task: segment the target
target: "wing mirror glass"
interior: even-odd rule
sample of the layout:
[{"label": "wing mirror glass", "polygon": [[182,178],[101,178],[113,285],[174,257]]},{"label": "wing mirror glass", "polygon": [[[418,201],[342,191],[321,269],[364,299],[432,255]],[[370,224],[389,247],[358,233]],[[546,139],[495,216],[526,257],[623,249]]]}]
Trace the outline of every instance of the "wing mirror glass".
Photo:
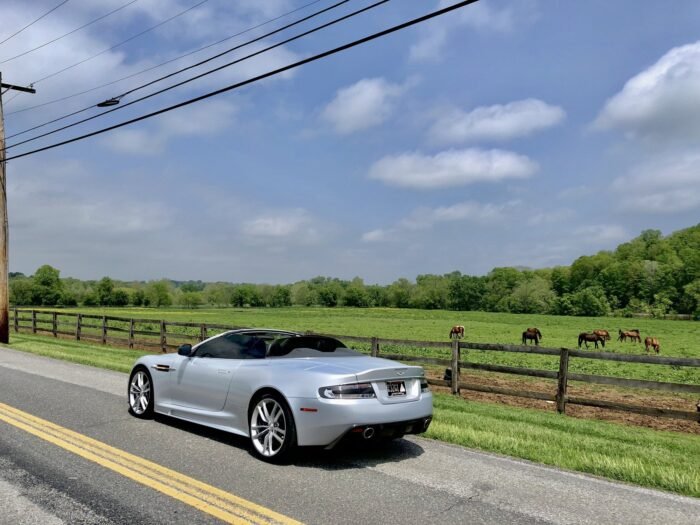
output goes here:
[{"label": "wing mirror glass", "polygon": [[190,344],[182,344],[178,349],[178,354],[182,356],[190,356],[192,352],[192,345]]}]

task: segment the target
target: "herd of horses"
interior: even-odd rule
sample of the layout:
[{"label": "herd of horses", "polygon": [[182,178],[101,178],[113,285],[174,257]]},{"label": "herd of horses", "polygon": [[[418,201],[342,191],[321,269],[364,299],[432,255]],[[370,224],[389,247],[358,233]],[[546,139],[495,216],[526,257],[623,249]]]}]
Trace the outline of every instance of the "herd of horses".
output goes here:
[{"label": "herd of horses", "polygon": [[[606,341],[612,340],[610,334],[607,330],[600,329],[590,332],[583,332],[578,335],[578,347],[581,348],[583,344],[587,349],[589,342],[594,343],[596,350],[600,342],[604,349]],[[531,341],[538,346],[540,341],[543,337],[541,331],[535,327],[529,327],[522,334],[522,344],[526,345]],[[618,330],[618,341],[623,343],[627,341],[641,343],[641,333],[637,328],[630,330]],[[647,336],[644,341],[646,353],[652,349],[658,354],[660,350],[659,338]],[[449,337],[459,339],[463,338],[465,333],[465,328],[461,325],[456,325],[451,328]]]}]

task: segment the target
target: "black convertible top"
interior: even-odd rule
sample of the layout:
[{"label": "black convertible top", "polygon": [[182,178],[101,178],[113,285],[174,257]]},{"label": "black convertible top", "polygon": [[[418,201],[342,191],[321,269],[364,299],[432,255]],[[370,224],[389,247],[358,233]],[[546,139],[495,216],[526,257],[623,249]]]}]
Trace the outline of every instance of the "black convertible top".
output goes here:
[{"label": "black convertible top", "polygon": [[271,358],[278,357],[299,358],[303,357],[336,356],[341,357],[353,356],[362,354],[354,350],[348,348],[340,341],[332,337],[311,335],[305,335],[278,339],[273,342],[268,349],[267,356]]}]

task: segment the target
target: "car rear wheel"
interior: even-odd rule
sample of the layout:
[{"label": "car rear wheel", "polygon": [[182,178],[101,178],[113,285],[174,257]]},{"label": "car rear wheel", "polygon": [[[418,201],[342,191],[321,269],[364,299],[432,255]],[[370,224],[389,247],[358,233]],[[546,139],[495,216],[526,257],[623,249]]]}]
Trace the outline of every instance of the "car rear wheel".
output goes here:
[{"label": "car rear wheel", "polygon": [[296,446],[296,431],[293,416],[286,402],[280,395],[269,392],[262,395],[253,401],[249,419],[250,423],[249,433],[253,451],[258,458],[271,462],[281,462],[290,460]]},{"label": "car rear wheel", "polygon": [[131,375],[129,381],[128,394],[129,412],[136,417],[144,419],[152,417],[153,413],[153,389],[151,376],[145,368],[139,367],[134,370]]}]

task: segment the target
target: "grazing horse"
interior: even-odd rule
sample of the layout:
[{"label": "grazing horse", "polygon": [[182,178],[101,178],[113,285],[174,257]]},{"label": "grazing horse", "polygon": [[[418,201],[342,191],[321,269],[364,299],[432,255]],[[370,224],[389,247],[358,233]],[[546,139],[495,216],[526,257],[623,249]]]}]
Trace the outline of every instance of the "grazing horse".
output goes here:
[{"label": "grazing horse", "polygon": [[465,330],[464,326],[458,325],[456,325],[452,327],[449,335],[450,339],[455,338],[460,339],[464,337]]},{"label": "grazing horse", "polygon": [[539,329],[535,328],[527,328],[522,334],[522,345],[526,345],[528,340],[534,340],[534,345],[539,345],[539,340],[543,337]]},{"label": "grazing horse", "polygon": [[581,348],[582,343],[585,343],[586,348],[588,348],[588,342],[594,342],[596,350],[598,347],[598,343],[600,342],[604,349],[605,345],[605,339],[604,337],[594,333],[588,333],[584,332],[579,334],[578,339],[578,347]]},{"label": "grazing horse", "polygon": [[660,343],[658,338],[654,337],[646,337],[645,340],[645,348],[646,352],[649,352],[650,348],[653,348],[657,355],[660,351]]},{"label": "grazing horse", "polygon": [[639,329],[634,329],[625,331],[619,330],[618,332],[619,334],[618,341],[624,342],[629,338],[633,342],[637,342],[641,343],[641,337]]},{"label": "grazing horse", "polygon": [[607,341],[611,341],[611,336],[607,330],[600,329],[598,330],[594,330],[593,333],[602,337]]}]

